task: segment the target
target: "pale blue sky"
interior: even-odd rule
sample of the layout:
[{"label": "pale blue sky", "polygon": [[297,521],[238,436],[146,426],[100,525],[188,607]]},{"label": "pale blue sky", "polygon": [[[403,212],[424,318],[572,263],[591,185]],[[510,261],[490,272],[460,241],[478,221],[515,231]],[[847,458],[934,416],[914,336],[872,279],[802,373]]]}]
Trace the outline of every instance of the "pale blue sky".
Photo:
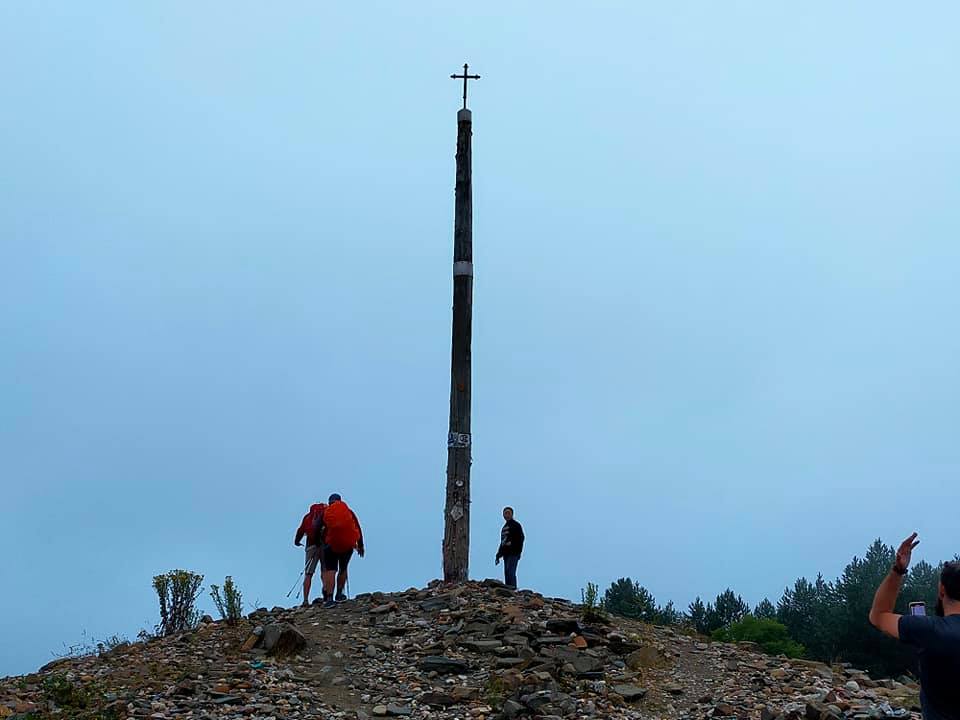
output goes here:
[{"label": "pale blue sky", "polygon": [[466,61],[484,78],[473,86],[475,195],[474,480],[472,576],[491,577],[503,503],[513,504],[529,535],[520,581],[551,595],[578,596],[580,586],[628,575],[681,606],[731,586],[753,602],[819,570],[832,578],[877,535],[894,542],[916,527],[922,534],[921,556],[934,561],[957,553],[960,261],[960,111],[956,4],[848,3],[457,3],[49,2],[10,0],[0,4],[0,625],[0,674],[30,671],[81,635],[131,634],[157,620],[151,575],[180,566],[218,582],[232,573],[249,601],[280,604],[302,565],[291,536],[308,503],[338,490],[361,516],[369,555],[354,565],[353,592],[422,585],[440,572],[449,360],[454,150],[460,87],[447,77]]}]

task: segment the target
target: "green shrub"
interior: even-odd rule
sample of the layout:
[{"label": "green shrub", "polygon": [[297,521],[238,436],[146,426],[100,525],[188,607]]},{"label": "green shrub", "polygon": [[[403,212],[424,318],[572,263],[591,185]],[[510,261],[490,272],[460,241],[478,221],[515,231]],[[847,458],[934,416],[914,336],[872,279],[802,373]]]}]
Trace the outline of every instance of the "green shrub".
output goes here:
[{"label": "green shrub", "polygon": [[484,699],[487,704],[495,708],[501,708],[508,693],[505,685],[503,679],[495,675],[491,675],[484,688]]},{"label": "green shrub", "polygon": [[175,570],[165,574],[154,576],[153,586],[158,595],[161,621],[157,627],[158,634],[166,636],[194,628],[199,624],[200,614],[194,605],[199,594],[203,579],[202,575],[183,570]]},{"label": "green shrub", "polygon": [[227,576],[224,582],[222,595],[219,586],[211,584],[211,596],[223,620],[226,620],[228,624],[234,624],[242,617],[243,613],[242,595],[235,585],[231,576]]},{"label": "green shrub", "polygon": [[585,621],[590,622],[601,622],[606,619],[604,614],[603,601],[600,599],[598,586],[594,583],[588,582],[586,589],[581,589],[582,605],[582,616]]},{"label": "green shrub", "polygon": [[60,708],[79,709],[87,709],[91,704],[90,693],[79,685],[75,685],[62,674],[47,676],[43,681],[42,690],[44,697]]},{"label": "green shrub", "polygon": [[119,720],[119,710],[109,702],[101,687],[95,683],[86,683],[71,681],[66,674],[54,674],[42,679],[41,690],[44,699],[49,706],[47,710],[38,715],[31,713],[15,716],[24,720],[36,720],[53,717],[69,718],[73,720]]},{"label": "green shrub", "polygon": [[629,578],[620,578],[605,591],[602,603],[603,609],[612,614],[633,619],[637,619],[647,623],[666,626],[679,624],[683,618],[681,613],[675,609],[672,601],[667,602],[664,606],[658,606],[654,597],[646,588]]},{"label": "green shrub", "polygon": [[715,630],[712,634],[712,639],[724,642],[734,642],[747,641],[755,643],[762,648],[764,652],[774,655],[785,655],[792,658],[802,657],[805,648],[791,638],[785,626],[769,618],[757,618],[752,615],[747,615],[741,620],[732,624],[728,627]]}]

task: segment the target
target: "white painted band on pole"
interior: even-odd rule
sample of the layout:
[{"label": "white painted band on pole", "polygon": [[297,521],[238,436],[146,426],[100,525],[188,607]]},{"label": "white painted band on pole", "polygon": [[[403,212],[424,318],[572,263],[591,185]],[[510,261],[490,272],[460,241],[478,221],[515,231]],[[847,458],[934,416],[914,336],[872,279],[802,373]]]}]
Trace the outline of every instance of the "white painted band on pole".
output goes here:
[{"label": "white painted band on pole", "polygon": [[466,261],[456,261],[453,265],[453,276],[473,276],[473,267],[472,262]]}]

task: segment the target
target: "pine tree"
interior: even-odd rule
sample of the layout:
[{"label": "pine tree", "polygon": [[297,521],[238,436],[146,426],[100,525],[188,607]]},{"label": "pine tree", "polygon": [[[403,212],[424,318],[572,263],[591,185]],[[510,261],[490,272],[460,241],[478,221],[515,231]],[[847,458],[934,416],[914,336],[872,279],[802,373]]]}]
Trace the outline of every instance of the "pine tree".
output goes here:
[{"label": "pine tree", "polygon": [[[843,659],[867,670],[886,675],[911,667],[913,652],[908,648],[888,638],[870,625],[868,616],[876,589],[887,575],[894,560],[895,550],[878,539],[868,549],[864,558],[854,557],[836,582],[836,590],[839,606],[837,614],[837,646]],[[905,611],[907,602],[901,592],[895,611],[901,613]]]},{"label": "pine tree", "polygon": [[755,608],[753,612],[754,616],[760,619],[770,619],[775,620],[777,617],[777,612],[776,608],[768,598],[764,598]]},{"label": "pine tree", "polygon": [[657,616],[656,624],[667,626],[679,624],[682,620],[682,614],[676,609],[672,600],[666,603],[666,605],[658,607],[656,612]]},{"label": "pine tree", "polygon": [[707,609],[699,596],[688,607],[687,619],[697,632],[704,635],[709,634],[710,630],[708,626],[707,615]]},{"label": "pine tree", "polygon": [[610,613],[651,623],[657,623],[660,618],[654,596],[644,587],[628,578],[620,578],[605,591],[604,598],[604,607]]},{"label": "pine tree", "polygon": [[713,605],[708,605],[708,625],[711,632],[716,629],[728,627],[742,619],[750,612],[749,605],[729,588],[722,593],[718,595]]},{"label": "pine tree", "polygon": [[921,601],[925,603],[927,614],[933,614],[937,605],[939,590],[939,578],[942,564],[936,568],[926,561],[919,561],[912,565],[907,576],[901,593],[907,603]]}]

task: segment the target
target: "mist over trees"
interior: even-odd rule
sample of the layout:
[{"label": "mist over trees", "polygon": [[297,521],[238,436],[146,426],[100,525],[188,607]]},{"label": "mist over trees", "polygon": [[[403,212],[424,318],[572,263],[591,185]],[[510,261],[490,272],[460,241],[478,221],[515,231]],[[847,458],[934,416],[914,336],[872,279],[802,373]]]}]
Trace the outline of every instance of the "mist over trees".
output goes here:
[{"label": "mist over trees", "polygon": [[[698,595],[685,612],[678,611],[670,601],[661,606],[645,587],[628,577],[619,578],[605,591],[602,601],[603,609],[613,614],[659,625],[683,625],[718,640],[755,642],[770,653],[804,657],[829,663],[846,662],[877,675],[892,676],[915,671],[916,651],[883,635],[869,624],[868,617],[875,591],[894,563],[895,549],[878,539],[869,546],[863,557],[854,556],[837,579],[828,582],[821,573],[813,580],[802,577],[785,589],[776,603],[765,597],[752,610],[742,597],[729,588],[706,603]],[[911,566],[897,602],[896,612],[906,614],[909,602],[925,601],[928,615],[936,609],[940,568],[919,560]]]}]

